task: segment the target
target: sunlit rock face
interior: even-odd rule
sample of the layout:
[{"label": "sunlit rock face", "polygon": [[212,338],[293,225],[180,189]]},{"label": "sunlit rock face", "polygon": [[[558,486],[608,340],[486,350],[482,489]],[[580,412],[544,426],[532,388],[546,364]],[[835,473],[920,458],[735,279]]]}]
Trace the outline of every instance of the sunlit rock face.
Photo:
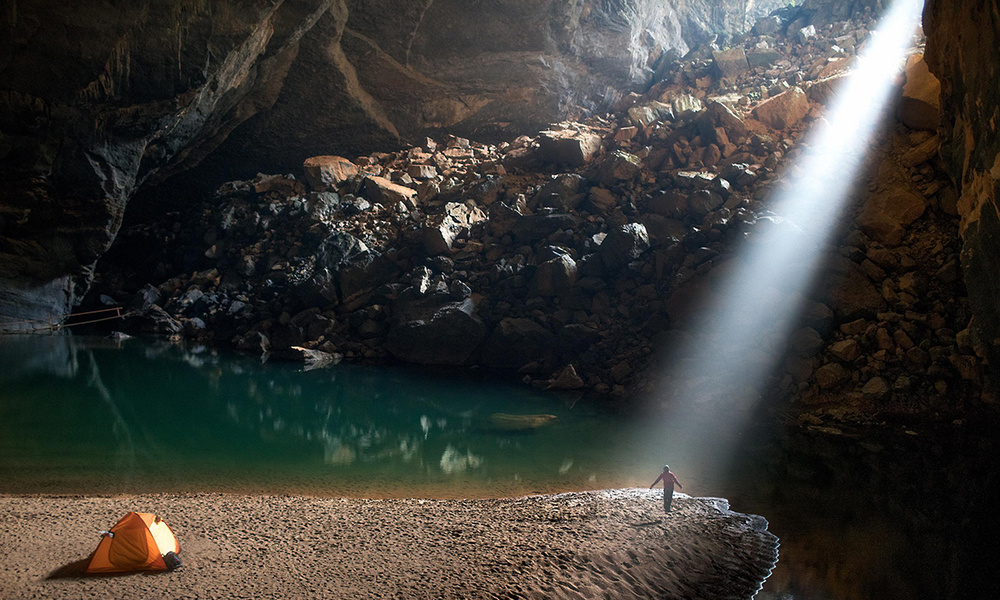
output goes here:
[{"label": "sunlit rock face", "polygon": [[996,85],[1000,63],[1000,1],[929,0],[925,9],[924,22],[928,40],[926,58],[932,72],[942,81],[942,154],[949,164],[952,177],[961,187],[959,209],[962,219],[961,229],[964,245],[962,259],[969,294],[975,317],[973,331],[977,333],[979,345],[988,355],[991,362],[1000,361],[1000,268],[1000,136],[996,130],[1000,125],[1000,88]]}]

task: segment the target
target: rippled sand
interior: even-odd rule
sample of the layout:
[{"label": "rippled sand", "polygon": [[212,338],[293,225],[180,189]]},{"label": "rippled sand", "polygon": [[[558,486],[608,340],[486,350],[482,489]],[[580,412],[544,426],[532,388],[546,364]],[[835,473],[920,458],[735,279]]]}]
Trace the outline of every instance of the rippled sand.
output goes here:
[{"label": "rippled sand", "polygon": [[[676,495],[670,515],[662,515],[661,493],[637,488],[488,500],[351,499],[222,494],[101,496],[0,496],[0,598],[621,598],[642,597],[698,599],[751,598],[776,563],[778,541],[761,518],[729,511],[724,500]],[[105,577],[83,577],[76,575],[99,541],[99,534],[130,510],[157,513],[171,526],[180,541],[183,567],[176,572]]]}]

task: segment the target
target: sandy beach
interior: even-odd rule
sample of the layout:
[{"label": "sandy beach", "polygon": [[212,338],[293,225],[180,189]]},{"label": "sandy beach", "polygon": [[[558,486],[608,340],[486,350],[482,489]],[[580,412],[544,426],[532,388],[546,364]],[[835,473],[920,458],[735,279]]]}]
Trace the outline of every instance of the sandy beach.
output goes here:
[{"label": "sandy beach", "polygon": [[[214,494],[102,496],[0,496],[0,599],[165,598],[646,598],[722,599],[751,598],[776,563],[778,542],[762,518],[729,511],[725,500],[676,495],[670,515],[662,514],[661,491],[626,489],[487,500],[360,499]],[[183,567],[175,572],[86,578],[76,574],[100,540],[99,534],[130,510],[157,513],[172,527],[180,542]]]}]

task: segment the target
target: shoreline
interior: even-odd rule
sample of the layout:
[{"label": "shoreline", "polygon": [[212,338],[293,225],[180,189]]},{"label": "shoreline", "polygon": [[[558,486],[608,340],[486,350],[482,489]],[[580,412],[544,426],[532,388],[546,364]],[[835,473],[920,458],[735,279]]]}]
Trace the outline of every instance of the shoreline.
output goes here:
[{"label": "shoreline", "polygon": [[[439,500],[417,499],[374,499],[222,494],[157,494],[102,496],[0,495],[0,545],[3,549],[0,583],[1,598],[223,598],[242,597],[265,598],[371,598],[507,598],[511,597],[586,598],[609,592],[615,597],[704,598],[752,598],[776,564],[778,541],[762,517],[731,512],[725,500],[675,494],[673,512],[663,516],[660,491],[635,488],[494,499]],[[87,558],[100,540],[98,532],[131,510],[157,513],[170,525],[180,541],[183,569],[169,573],[107,577],[52,576]]]}]

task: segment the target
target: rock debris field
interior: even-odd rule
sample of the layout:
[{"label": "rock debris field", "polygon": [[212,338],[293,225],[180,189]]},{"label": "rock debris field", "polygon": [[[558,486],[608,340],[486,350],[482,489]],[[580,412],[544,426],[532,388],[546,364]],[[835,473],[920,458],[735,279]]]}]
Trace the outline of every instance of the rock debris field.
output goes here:
[{"label": "rock debris field", "polygon": [[[93,497],[67,496],[11,496],[0,498],[0,549],[0,598],[354,598],[751,598],[776,564],[778,541],[763,518],[729,511],[726,500],[677,495],[670,515],[662,514],[661,491],[625,489],[489,500],[356,499],[212,494]],[[131,509],[157,513],[172,527],[181,544],[182,568],[175,572],[87,578],[72,574],[97,546],[99,534]]]}]

